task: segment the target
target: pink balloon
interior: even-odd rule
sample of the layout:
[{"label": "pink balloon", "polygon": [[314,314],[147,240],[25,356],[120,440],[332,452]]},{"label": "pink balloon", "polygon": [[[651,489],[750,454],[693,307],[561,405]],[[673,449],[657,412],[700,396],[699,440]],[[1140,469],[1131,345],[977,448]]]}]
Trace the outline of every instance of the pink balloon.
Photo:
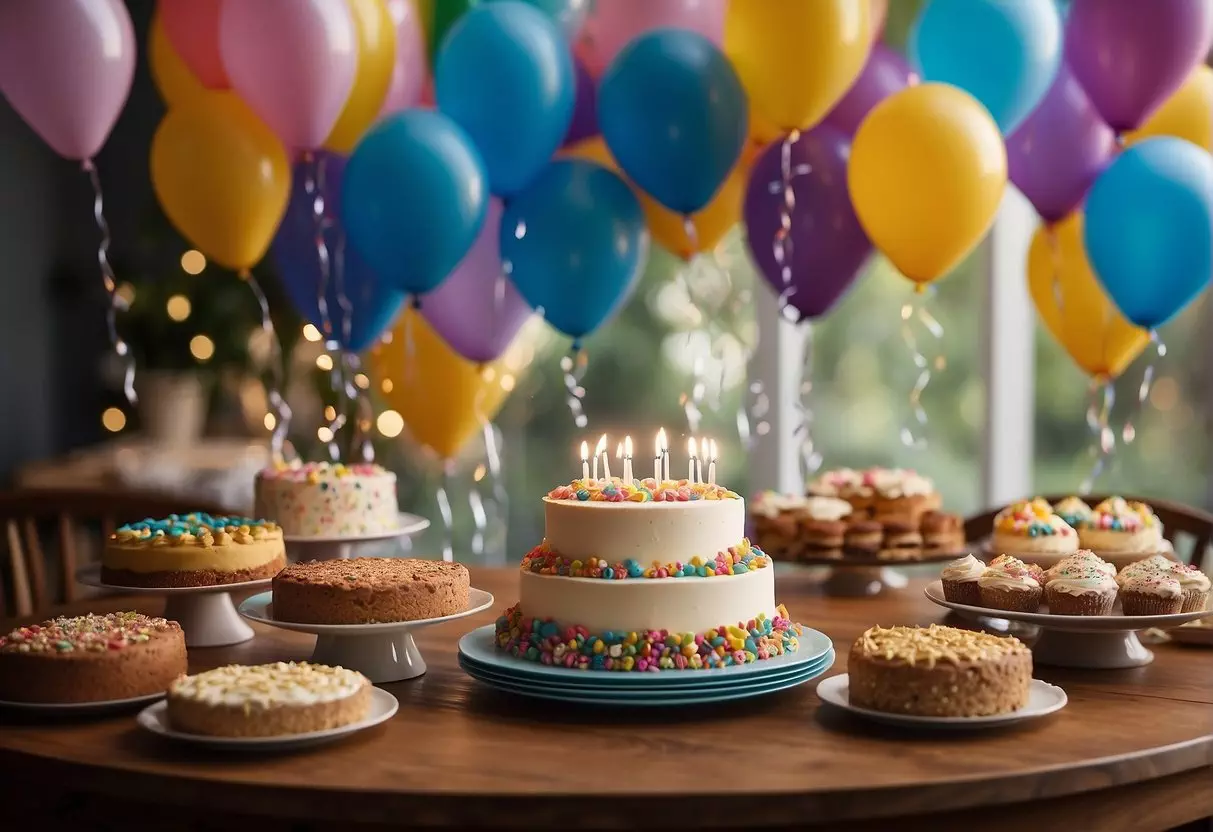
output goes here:
[{"label": "pink balloon", "polygon": [[224,65],[234,90],[287,146],[304,150],[320,148],[330,133],[352,89],[357,65],[357,39],[348,5],[338,0],[224,0],[220,17],[220,47]]},{"label": "pink balloon", "polygon": [[432,291],[423,297],[420,309],[421,314],[454,351],[471,361],[484,362],[494,360],[504,353],[532,312],[530,307],[510,280],[504,276],[500,253],[500,231],[503,209],[501,201],[493,196],[490,200],[483,227],[472,247],[452,272]]},{"label": "pink balloon", "polygon": [[413,0],[386,0],[387,7],[396,29],[396,42],[395,63],[390,85],[379,117],[417,106],[420,102],[427,78],[427,64],[422,24]]},{"label": "pink balloon", "polygon": [[60,155],[75,161],[92,158],[106,141],[129,94],[134,72],[136,46],[131,18],[122,0],[57,0],[53,2],[0,2],[0,90],[20,116]]},{"label": "pink balloon", "polygon": [[182,60],[203,86],[209,89],[227,89],[230,85],[221,57],[219,43],[219,25],[222,0],[159,0],[158,7],[165,35]]},{"label": "pink balloon", "polygon": [[626,44],[642,33],[659,28],[676,28],[692,30],[702,35],[718,46],[722,43],[726,0],[610,0],[598,3],[584,30],[592,50],[592,60],[586,63],[589,71],[596,76],[610,63]]}]

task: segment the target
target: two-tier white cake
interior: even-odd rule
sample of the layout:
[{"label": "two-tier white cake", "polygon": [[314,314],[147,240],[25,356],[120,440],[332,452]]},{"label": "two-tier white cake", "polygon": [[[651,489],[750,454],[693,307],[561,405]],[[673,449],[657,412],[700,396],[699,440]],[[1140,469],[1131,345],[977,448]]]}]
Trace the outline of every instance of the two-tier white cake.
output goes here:
[{"label": "two-tier white cake", "polygon": [[546,539],[522,560],[519,603],[497,621],[498,647],[520,657],[571,669],[646,670],[711,668],[760,660],[795,650],[800,629],[776,603],[773,571],[770,558],[744,538],[745,502],[736,494],[717,485],[683,480],[584,479],[553,490],[545,499]]}]

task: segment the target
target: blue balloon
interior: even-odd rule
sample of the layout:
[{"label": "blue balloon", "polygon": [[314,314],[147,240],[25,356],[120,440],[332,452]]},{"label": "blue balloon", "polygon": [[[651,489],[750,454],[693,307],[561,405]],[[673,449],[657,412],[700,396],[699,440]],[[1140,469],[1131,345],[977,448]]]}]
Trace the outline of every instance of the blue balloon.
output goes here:
[{"label": "blue balloon", "polygon": [[503,196],[514,195],[535,177],[560,146],[572,118],[576,83],[570,46],[552,19],[536,8],[516,0],[505,0],[477,7],[466,13],[448,32],[439,51],[434,78],[438,108],[466,130],[484,158],[492,193]]},{"label": "blue balloon", "polygon": [[627,184],[614,173],[594,163],[575,159],[553,161],[528,189],[507,203],[501,226],[500,247],[505,270],[529,304],[541,311],[553,327],[576,339],[593,331],[617,310],[633,290],[648,257],[648,235],[645,218],[637,198]]},{"label": "blue balloon", "polygon": [[384,119],[368,132],[355,148],[346,167],[342,193],[344,222],[349,242],[386,284],[409,294],[419,295],[434,289],[451,272],[473,244],[486,214],[488,195],[483,162],[466,134],[450,119],[436,112],[409,110]]},{"label": "blue balloon", "polygon": [[[331,336],[345,349],[359,353],[372,345],[394,320],[404,302],[404,294],[385,285],[359,254],[348,246],[340,249],[340,232],[343,227],[342,211],[339,197],[347,160],[336,154],[320,151],[316,154],[324,172],[320,193],[324,197],[330,222],[323,235],[331,265],[326,294]],[[324,333],[324,323],[318,300],[321,277],[319,254],[316,244],[313,202],[306,189],[306,170],[303,164],[295,165],[290,201],[271,248],[274,265],[288,297],[302,317]],[[345,312],[341,304],[342,293],[350,304],[349,337],[345,336]]]},{"label": "blue balloon", "polygon": [[988,109],[1005,136],[1010,134],[1036,108],[1052,84],[1061,60],[1064,39],[1061,17],[1053,0],[929,0],[910,35],[909,54],[925,80],[948,83],[968,91]]},{"label": "blue balloon", "polygon": [[1184,140],[1169,137],[1148,139],[1125,150],[1094,183],[1085,202],[1084,244],[1093,269],[1108,295],[1128,320],[1143,328],[1157,328],[1175,316],[1208,284],[1213,273],[1213,159],[1208,152]]},{"label": "blue balloon", "polygon": [[598,94],[598,114],[601,131],[614,158],[633,182],[669,209],[686,215],[706,207],[739,159],[748,132],[748,106],[745,92],[728,59],[706,38],[689,30],[657,29],[636,38],[621,51],[602,76]]}]

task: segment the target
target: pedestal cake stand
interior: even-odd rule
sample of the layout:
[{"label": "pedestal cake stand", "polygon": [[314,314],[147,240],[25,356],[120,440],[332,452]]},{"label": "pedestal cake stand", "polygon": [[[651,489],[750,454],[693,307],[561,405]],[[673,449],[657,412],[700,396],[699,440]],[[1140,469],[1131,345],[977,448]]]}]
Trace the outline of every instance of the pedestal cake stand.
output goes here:
[{"label": "pedestal cake stand", "polygon": [[932,601],[973,620],[1001,619],[1035,626],[1040,632],[1032,649],[1036,663],[1061,667],[1092,669],[1117,669],[1143,666],[1153,661],[1154,654],[1139,641],[1137,632],[1151,628],[1169,629],[1213,614],[1210,610],[1169,615],[1124,616],[1118,602],[1113,614],[1106,616],[1078,616],[1015,612],[955,603],[944,599],[941,581],[934,581],[925,588],[925,594]]},{"label": "pedestal cake stand", "polygon": [[104,589],[126,595],[163,595],[167,599],[162,617],[178,622],[183,629],[187,647],[213,647],[237,644],[253,638],[255,632],[240,617],[232,601],[230,592],[265,588],[271,583],[270,578],[239,583],[192,587],[131,587],[104,583],[100,576],[101,564],[94,564],[77,570],[76,581],[84,585]]},{"label": "pedestal cake stand", "polygon": [[841,558],[802,558],[792,561],[775,559],[777,563],[787,566],[825,566],[831,568],[822,585],[823,593],[835,597],[866,597],[875,596],[887,591],[905,588],[908,584],[907,576],[895,571],[894,567],[908,567],[949,561],[963,556],[967,551],[936,554],[905,560],[879,559],[873,556],[859,557],[845,555]]},{"label": "pedestal cake stand", "polygon": [[273,616],[272,592],[264,592],[246,599],[240,606],[239,614],[250,620],[282,629],[317,635],[317,640],[311,661],[323,664],[336,665],[359,671],[376,684],[411,679],[423,675],[427,668],[413,638],[412,630],[469,616],[489,608],[494,603],[493,594],[473,587],[469,592],[469,603],[466,609],[455,614],[436,618],[410,621],[351,625],[328,625],[278,621]]},{"label": "pedestal cake stand", "polygon": [[284,535],[288,558],[291,562],[313,560],[347,559],[353,556],[355,547],[366,544],[400,538],[404,538],[421,533],[431,525],[429,520],[414,514],[400,513],[397,526],[390,530],[359,535],[311,536],[295,535]]}]

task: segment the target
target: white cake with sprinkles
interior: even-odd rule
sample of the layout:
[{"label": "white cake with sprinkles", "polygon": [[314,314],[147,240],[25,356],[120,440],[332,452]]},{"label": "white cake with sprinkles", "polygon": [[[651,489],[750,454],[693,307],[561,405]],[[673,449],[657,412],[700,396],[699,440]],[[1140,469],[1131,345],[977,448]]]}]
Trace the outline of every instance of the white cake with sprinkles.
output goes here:
[{"label": "white cake with sprinkles", "polygon": [[256,513],[277,523],[287,536],[314,537],[336,537],[375,534],[391,531],[398,526],[398,509],[395,474],[375,464],[319,463],[276,464],[259,472],[255,482]]},{"label": "white cake with sprinkles", "polygon": [[687,479],[669,479],[668,462],[655,468],[662,478],[632,479],[629,464],[621,477],[587,476],[552,490],[545,498],[545,539],[522,559],[519,601],[496,621],[497,648],[518,657],[571,670],[646,671],[717,668],[763,660],[796,650],[801,629],[776,602],[773,567],[768,556],[744,537],[745,509],[742,497],[704,477],[693,463]]}]

